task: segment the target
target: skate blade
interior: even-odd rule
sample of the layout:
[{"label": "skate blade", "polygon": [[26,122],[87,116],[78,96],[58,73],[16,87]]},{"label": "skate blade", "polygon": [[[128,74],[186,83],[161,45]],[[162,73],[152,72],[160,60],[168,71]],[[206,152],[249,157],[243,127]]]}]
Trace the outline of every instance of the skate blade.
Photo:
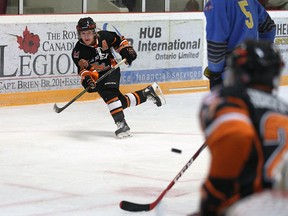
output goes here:
[{"label": "skate blade", "polygon": [[155,92],[159,98],[162,104],[163,105],[167,104],[166,103],[166,100],[162,91],[159,85],[157,84],[159,83],[154,82],[152,85],[152,87]]},{"label": "skate blade", "polygon": [[122,139],[128,138],[133,136],[132,135],[130,132],[131,131],[127,132],[123,132],[118,134],[117,137],[117,138]]}]

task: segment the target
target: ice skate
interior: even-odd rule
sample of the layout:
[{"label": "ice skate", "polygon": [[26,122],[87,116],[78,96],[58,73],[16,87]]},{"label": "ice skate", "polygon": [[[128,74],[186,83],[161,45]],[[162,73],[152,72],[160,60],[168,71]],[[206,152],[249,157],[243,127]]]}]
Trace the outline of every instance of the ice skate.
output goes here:
[{"label": "ice skate", "polygon": [[117,130],[115,132],[116,136],[121,139],[127,137],[131,137],[130,129],[128,125],[125,120],[124,118],[124,120],[120,122],[116,122],[117,128]]},{"label": "ice skate", "polygon": [[144,89],[144,93],[148,99],[152,100],[154,103],[155,104],[159,107],[165,104],[166,102],[163,94],[161,89],[159,85],[156,82],[151,85],[147,87]]}]

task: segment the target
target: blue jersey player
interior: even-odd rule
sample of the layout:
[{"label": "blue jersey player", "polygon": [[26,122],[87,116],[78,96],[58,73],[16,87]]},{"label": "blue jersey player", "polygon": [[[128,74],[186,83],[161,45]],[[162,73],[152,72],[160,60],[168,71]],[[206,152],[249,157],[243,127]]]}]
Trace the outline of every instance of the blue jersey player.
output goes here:
[{"label": "blue jersey player", "polygon": [[204,74],[209,80],[211,90],[215,86],[222,83],[224,69],[226,65],[226,56],[240,43],[247,39],[265,39],[273,42],[275,37],[276,29],[275,24],[263,6],[256,0],[210,0],[205,4],[204,12],[206,19],[206,34],[208,58],[208,67],[204,70]]}]

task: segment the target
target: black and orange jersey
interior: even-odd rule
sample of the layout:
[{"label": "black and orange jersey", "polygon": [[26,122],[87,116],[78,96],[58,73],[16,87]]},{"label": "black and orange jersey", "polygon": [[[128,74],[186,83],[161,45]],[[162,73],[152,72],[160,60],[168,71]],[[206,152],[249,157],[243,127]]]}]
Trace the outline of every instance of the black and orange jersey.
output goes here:
[{"label": "black and orange jersey", "polygon": [[109,70],[113,66],[117,64],[113,54],[113,49],[118,52],[118,50],[122,43],[127,40],[124,37],[120,36],[114,32],[108,31],[98,31],[97,33],[96,42],[94,46],[88,46],[83,43],[80,39],[76,44],[72,52],[72,58],[74,62],[78,69],[78,73],[83,69],[79,63],[80,60],[83,59],[87,61],[90,67],[91,66],[99,72],[104,72]]},{"label": "black and orange jersey", "polygon": [[283,102],[272,94],[252,88],[242,88],[238,87],[231,87],[212,92],[204,98],[200,113],[200,120],[202,128],[205,134],[206,140],[211,156],[211,162],[207,177],[201,189],[201,215],[220,215],[223,210],[241,198],[264,189],[272,187],[272,178],[274,169],[284,153],[288,151],[288,105]]}]

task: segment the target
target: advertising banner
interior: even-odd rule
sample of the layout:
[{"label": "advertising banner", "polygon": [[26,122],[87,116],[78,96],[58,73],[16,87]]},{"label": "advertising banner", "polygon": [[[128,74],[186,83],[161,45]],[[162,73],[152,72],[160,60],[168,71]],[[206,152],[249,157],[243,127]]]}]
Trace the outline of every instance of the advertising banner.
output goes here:
[{"label": "advertising banner", "polygon": [[138,21],[130,23],[128,29],[126,24],[121,22],[110,25],[103,25],[104,29],[112,30],[114,29],[121,34],[123,34],[132,44],[138,55],[137,59],[130,68],[123,68],[122,80],[122,84],[150,83],[155,81],[160,82],[182,81],[193,80],[198,80],[202,79],[203,51],[203,21],[199,20],[193,20],[179,21],[167,20],[165,21],[155,21],[151,22],[143,21]]},{"label": "advertising banner", "polygon": [[283,71],[283,75],[288,75],[288,35],[288,19],[287,17],[283,18],[274,18],[273,19],[276,24],[276,34],[274,43],[277,45],[280,50],[281,53],[284,60],[285,63],[286,61],[285,67]]},{"label": "advertising banner", "polygon": [[[0,23],[1,38],[0,47],[0,93],[29,92],[34,92],[51,90],[74,89],[80,87],[80,80],[77,74],[77,70],[72,60],[71,55],[72,50],[78,39],[78,37],[75,27],[78,22],[24,23],[7,24]],[[202,80],[203,51],[203,38],[204,20],[189,20],[139,20],[128,22],[119,21],[97,22],[97,28],[104,30],[114,31],[121,35],[125,36],[131,43],[138,54],[137,58],[130,67],[124,65],[121,67],[122,71],[121,83],[125,85],[156,82],[170,82],[190,80]],[[120,55],[114,52],[117,59],[121,59]]]},{"label": "advertising banner", "polygon": [[71,52],[77,39],[77,33],[73,30],[75,26],[71,24],[62,23],[44,24],[34,24],[28,23],[30,24],[13,24],[13,28],[11,28],[11,24],[0,24],[1,33],[0,58],[0,93],[23,92],[43,91],[79,87],[80,85],[76,69],[71,57]]}]

